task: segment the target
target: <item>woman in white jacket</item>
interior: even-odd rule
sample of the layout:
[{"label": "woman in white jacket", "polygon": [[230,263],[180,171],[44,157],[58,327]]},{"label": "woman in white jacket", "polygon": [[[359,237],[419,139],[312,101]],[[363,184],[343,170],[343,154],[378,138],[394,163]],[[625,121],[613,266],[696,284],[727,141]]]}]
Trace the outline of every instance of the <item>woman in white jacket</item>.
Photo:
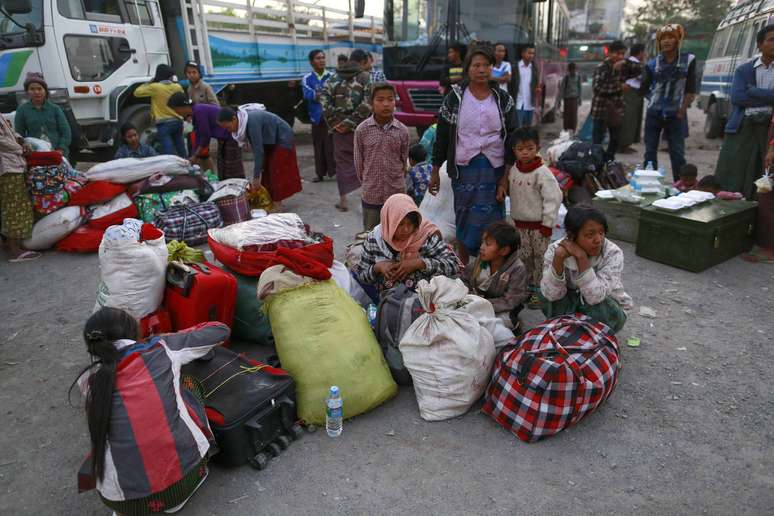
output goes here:
[{"label": "woman in white jacket", "polygon": [[621,280],[624,264],[624,254],[617,245],[606,239],[607,223],[605,216],[598,210],[585,206],[577,206],[569,209],[565,218],[566,238],[551,244],[545,254],[541,285],[542,309],[547,318],[579,312],[606,324],[615,332],[620,331],[627,319],[626,313],[632,308],[632,299],[625,291]]}]

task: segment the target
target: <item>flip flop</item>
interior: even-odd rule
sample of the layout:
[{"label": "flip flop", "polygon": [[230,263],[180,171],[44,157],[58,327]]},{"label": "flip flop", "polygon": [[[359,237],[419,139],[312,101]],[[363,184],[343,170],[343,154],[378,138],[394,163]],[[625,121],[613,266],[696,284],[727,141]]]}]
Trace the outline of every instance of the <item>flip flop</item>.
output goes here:
[{"label": "flip flop", "polygon": [[774,258],[771,257],[761,252],[756,250],[757,251],[751,251],[741,257],[744,260],[751,263],[765,263],[770,264],[774,263]]},{"label": "flip flop", "polygon": [[27,261],[31,261],[40,258],[41,253],[34,251],[25,251],[15,258],[9,260],[10,263],[17,263]]},{"label": "flip flop", "polygon": [[336,205],[335,203],[335,207],[338,211],[343,212],[347,212],[349,211],[347,207],[343,207],[341,206],[337,203]]}]

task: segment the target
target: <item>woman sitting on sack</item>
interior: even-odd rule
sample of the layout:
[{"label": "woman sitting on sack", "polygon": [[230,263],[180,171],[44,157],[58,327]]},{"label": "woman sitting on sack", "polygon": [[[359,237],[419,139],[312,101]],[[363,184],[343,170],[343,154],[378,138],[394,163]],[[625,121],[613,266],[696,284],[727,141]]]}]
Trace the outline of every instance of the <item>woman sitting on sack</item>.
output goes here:
[{"label": "woman sitting on sack", "polygon": [[625,291],[621,280],[624,264],[623,251],[614,243],[605,238],[608,228],[605,216],[599,210],[586,206],[574,206],[568,210],[565,219],[566,238],[551,244],[545,253],[541,286],[541,309],[547,318],[568,314],[581,313],[606,324],[615,332],[620,331],[626,322],[628,311],[633,307],[631,298]]},{"label": "woman sitting on sack", "polygon": [[380,223],[368,235],[364,243],[361,258],[354,271],[358,281],[365,285],[375,285],[381,293],[401,283],[410,288],[415,288],[418,282],[423,279],[428,280],[435,276],[442,275],[453,278],[459,274],[461,267],[460,261],[449,246],[444,242],[439,229],[432,223],[424,220],[412,198],[405,194],[395,194],[388,198],[381,210]]}]

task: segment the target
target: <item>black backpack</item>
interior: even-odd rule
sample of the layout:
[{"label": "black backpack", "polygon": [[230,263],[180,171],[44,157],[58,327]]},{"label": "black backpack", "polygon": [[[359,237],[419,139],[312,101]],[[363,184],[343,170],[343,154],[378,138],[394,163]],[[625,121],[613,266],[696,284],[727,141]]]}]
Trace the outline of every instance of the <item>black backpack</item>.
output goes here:
[{"label": "black backpack", "polygon": [[578,184],[582,184],[584,178],[587,173],[594,173],[603,171],[605,166],[605,161],[604,150],[602,145],[585,142],[576,142],[571,145],[560,157],[557,163],[557,168],[571,175],[574,181]]},{"label": "black backpack", "polygon": [[410,374],[404,365],[402,355],[399,349],[399,343],[406,331],[415,320],[425,312],[419,300],[417,293],[404,285],[400,284],[385,294],[378,306],[376,321],[375,333],[394,379],[400,385],[412,385],[412,380]]}]

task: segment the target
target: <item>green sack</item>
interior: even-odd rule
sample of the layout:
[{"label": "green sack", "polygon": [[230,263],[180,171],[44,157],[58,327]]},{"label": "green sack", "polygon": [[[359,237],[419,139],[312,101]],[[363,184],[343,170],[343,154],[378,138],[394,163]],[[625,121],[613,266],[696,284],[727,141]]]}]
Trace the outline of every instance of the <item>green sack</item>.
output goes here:
[{"label": "green sack", "polygon": [[397,388],[381,350],[362,308],[332,280],[306,284],[267,297],[266,304],[282,368],[289,372],[296,383],[298,417],[308,423],[323,425],[325,421],[325,400],[332,385],[338,385],[342,396],[344,417],[349,418],[371,410],[397,394]]},{"label": "green sack", "polygon": [[263,304],[257,297],[257,285],[259,278],[243,276],[228,270],[237,280],[237,288],[236,305],[231,335],[234,340],[267,346],[273,344],[272,331],[269,318],[263,309]]}]

